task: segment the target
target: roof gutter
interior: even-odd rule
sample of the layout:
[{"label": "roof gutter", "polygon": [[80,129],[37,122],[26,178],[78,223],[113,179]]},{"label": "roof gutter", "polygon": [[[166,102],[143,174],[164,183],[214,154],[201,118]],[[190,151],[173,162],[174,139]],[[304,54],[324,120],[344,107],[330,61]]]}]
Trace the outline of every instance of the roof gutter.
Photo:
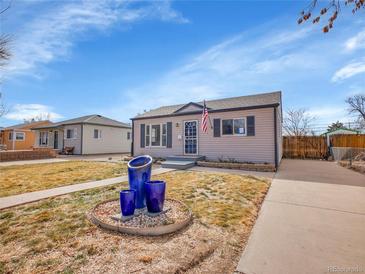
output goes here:
[{"label": "roof gutter", "polygon": [[[274,103],[276,104],[271,104],[255,106],[243,107],[230,108],[215,110],[213,109],[208,111],[211,113],[227,112],[232,111],[248,110],[266,108],[275,108],[279,106],[279,103]],[[167,117],[179,116],[183,116],[195,114],[201,114],[201,111],[190,111],[192,112],[174,113],[163,115],[150,116],[142,117],[137,117],[131,118],[132,121],[137,120],[151,119]]]},{"label": "roof gutter", "polygon": [[37,127],[31,129],[33,130],[50,129],[52,129],[64,126],[73,125],[88,125],[103,126],[110,127],[121,128],[125,128],[129,129],[132,127],[130,126],[125,126],[107,125],[100,124],[94,123],[83,122],[79,123],[75,123],[63,124],[58,124],[53,126]]}]

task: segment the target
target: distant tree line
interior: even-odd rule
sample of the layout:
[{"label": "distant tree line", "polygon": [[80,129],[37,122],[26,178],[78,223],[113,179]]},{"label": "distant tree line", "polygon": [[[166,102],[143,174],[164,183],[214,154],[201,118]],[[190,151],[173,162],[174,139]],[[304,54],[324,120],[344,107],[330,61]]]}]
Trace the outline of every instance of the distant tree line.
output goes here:
[{"label": "distant tree line", "polygon": [[[283,126],[284,134],[290,136],[302,136],[315,135],[313,128],[314,123],[317,119],[317,117],[313,116],[304,108],[298,109],[290,109],[285,112],[283,122]],[[358,126],[354,129],[365,130],[365,94],[358,94],[348,97],[345,101],[347,106],[347,110],[349,114],[355,115],[355,122]],[[350,127],[346,127],[344,123],[338,121],[329,125],[327,129],[328,131],[332,131],[338,129],[347,129]]]}]

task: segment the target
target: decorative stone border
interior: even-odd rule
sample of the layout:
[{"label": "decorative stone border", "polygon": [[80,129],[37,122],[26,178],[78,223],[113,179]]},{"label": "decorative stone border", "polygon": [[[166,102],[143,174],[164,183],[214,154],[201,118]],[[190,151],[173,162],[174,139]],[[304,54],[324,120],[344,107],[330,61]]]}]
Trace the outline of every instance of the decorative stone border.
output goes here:
[{"label": "decorative stone border", "polygon": [[182,222],[165,225],[161,226],[149,227],[142,227],[142,228],[122,226],[118,224],[119,225],[114,225],[106,223],[98,218],[94,212],[97,207],[105,203],[117,200],[119,199],[111,199],[98,204],[87,214],[88,219],[93,223],[98,226],[107,230],[134,235],[149,236],[158,236],[167,234],[175,232],[182,229],[188,225],[192,220],[192,213],[190,209],[186,205],[180,201],[173,199],[165,199],[167,200],[171,200],[176,202],[182,205],[186,209],[188,213],[188,217],[184,220]]},{"label": "decorative stone border", "polygon": [[236,163],[222,162],[202,161],[198,161],[197,164],[198,166],[207,167],[221,168],[234,169],[246,170],[250,171],[269,172],[275,172],[276,170],[274,165],[270,164],[265,164],[245,163]]},{"label": "decorative stone border", "polygon": [[351,166],[350,166],[348,161],[339,161],[338,164],[343,167],[350,169],[351,169],[360,173],[361,173],[365,174],[365,162],[358,161],[354,161]]}]

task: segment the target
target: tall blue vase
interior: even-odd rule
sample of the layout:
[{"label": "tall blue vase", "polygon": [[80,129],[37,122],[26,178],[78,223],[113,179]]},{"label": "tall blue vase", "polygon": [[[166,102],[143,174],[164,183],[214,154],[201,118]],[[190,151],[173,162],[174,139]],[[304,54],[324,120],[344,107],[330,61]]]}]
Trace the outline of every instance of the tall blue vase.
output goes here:
[{"label": "tall blue vase", "polygon": [[152,157],[148,155],[143,155],[132,159],[128,163],[128,171],[129,183],[130,189],[136,190],[136,208],[139,209],[146,207],[145,198],[145,191],[144,182],[150,181],[151,175],[152,161]]},{"label": "tall blue vase", "polygon": [[149,181],[145,183],[146,199],[147,209],[149,213],[158,213],[162,212],[165,199],[166,182],[162,181]]}]

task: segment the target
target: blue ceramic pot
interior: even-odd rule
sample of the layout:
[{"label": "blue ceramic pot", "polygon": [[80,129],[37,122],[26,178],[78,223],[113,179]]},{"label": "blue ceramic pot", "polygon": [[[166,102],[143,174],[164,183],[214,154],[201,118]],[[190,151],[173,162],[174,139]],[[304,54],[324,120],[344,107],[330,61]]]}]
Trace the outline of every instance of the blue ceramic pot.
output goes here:
[{"label": "blue ceramic pot", "polygon": [[128,162],[128,171],[129,183],[130,189],[136,190],[136,208],[138,209],[146,207],[145,200],[145,193],[144,182],[150,181],[151,175],[152,157],[148,155],[142,155],[144,156],[139,156],[135,158]]},{"label": "blue ceramic pot", "polygon": [[147,208],[148,212],[153,213],[160,213],[163,209],[163,207],[165,199],[165,195],[166,183],[163,181],[150,181],[145,183],[146,199]]},{"label": "blue ceramic pot", "polygon": [[134,214],[135,208],[136,192],[133,190],[124,190],[120,191],[120,201],[121,211],[123,216],[130,216]]}]

